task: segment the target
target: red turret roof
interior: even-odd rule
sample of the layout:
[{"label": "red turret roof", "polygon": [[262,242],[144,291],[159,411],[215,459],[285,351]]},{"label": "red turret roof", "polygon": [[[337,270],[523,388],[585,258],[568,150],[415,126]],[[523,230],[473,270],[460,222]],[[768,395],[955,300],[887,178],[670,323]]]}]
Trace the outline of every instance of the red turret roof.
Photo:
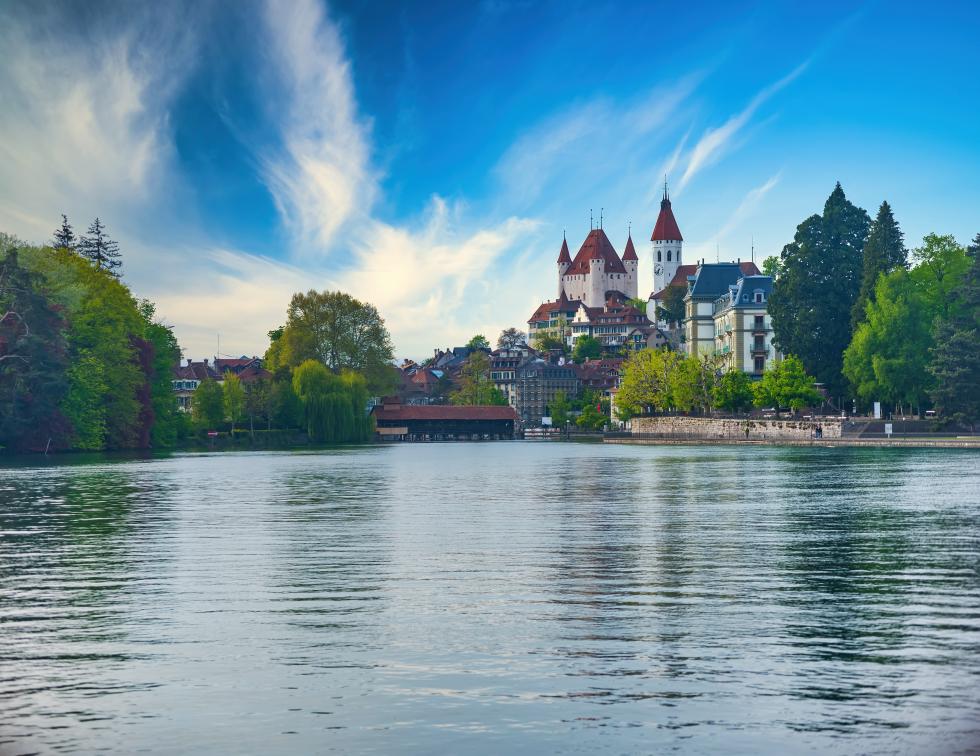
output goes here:
[{"label": "red turret roof", "polygon": [[622,260],[625,261],[638,261],[638,258],[630,235],[629,234]]},{"label": "red turret roof", "polygon": [[557,263],[571,263],[572,261],[570,255],[569,249],[567,244],[567,240],[563,238],[563,242]]},{"label": "red turret roof", "polygon": [[565,275],[582,274],[588,274],[591,269],[590,261],[596,259],[605,261],[605,273],[627,273],[624,265],[602,229],[592,229],[583,244]]},{"label": "red turret roof", "polygon": [[684,240],[682,236],[671,209],[671,204],[669,199],[665,196],[661,203],[661,210],[650,240],[657,241],[659,240],[680,241]]}]

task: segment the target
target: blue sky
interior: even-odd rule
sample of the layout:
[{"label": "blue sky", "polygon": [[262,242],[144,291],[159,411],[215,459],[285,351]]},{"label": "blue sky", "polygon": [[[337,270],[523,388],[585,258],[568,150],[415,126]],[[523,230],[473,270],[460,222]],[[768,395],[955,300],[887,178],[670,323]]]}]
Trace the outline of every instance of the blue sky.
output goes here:
[{"label": "blue sky", "polygon": [[0,229],[36,242],[47,240],[63,211],[81,228],[98,214],[124,246],[126,279],[138,294],[152,297],[190,356],[222,354],[262,353],[266,331],[281,324],[292,291],[340,287],[377,305],[387,320],[399,356],[417,356],[525,321],[538,301],[556,296],[555,260],[564,230],[574,251],[588,232],[589,213],[603,208],[605,230],[621,252],[630,222],[641,259],[641,293],[653,284],[648,244],[666,172],[688,260],[748,258],[754,237],[757,259],[778,252],[806,216],[818,210],[838,179],[851,199],[874,213],[882,199],[890,201],[912,247],[928,232],[952,233],[964,242],[980,230],[980,53],[976,44],[980,12],[973,3],[524,3],[391,3],[248,0],[244,2],[84,3],[5,2],[0,8]]}]

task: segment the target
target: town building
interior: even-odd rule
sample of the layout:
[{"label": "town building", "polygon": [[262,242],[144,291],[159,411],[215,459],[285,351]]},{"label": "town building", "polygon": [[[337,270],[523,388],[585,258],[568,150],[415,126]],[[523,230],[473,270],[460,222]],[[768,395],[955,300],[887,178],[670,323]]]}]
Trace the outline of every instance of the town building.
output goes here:
[{"label": "town building", "polygon": [[762,274],[742,277],[714,302],[713,315],[715,338],[714,353],[719,361],[719,368],[725,371],[736,370],[758,376],[782,358],[772,343],[773,332],[767,304],[772,291],[773,279]]},{"label": "town building", "polygon": [[569,400],[577,398],[580,391],[580,381],[573,366],[561,360],[550,362],[540,357],[532,357],[516,368],[516,379],[514,387],[515,397],[514,406],[524,428],[541,426],[542,417],[548,416],[548,407],[554,400],[559,391],[563,391]]},{"label": "town building", "polygon": [[192,400],[193,394],[203,380],[221,381],[222,376],[209,361],[206,357],[203,361],[195,362],[188,358],[186,366],[179,363],[174,367],[172,375],[172,385],[176,398],[178,410],[184,412],[190,412],[192,407]]},{"label": "town building", "polygon": [[538,356],[537,352],[526,345],[522,345],[514,347],[497,349],[490,354],[490,378],[494,385],[504,396],[512,407],[517,407],[517,372],[520,366],[528,360]]},{"label": "town building", "polygon": [[570,328],[569,342],[573,347],[576,340],[584,335],[597,339],[605,349],[616,351],[620,349],[634,351],[648,347],[658,347],[666,344],[666,337],[648,319],[646,313],[627,302],[619,292],[610,292],[609,296],[602,307],[590,307],[581,302],[569,324]]}]

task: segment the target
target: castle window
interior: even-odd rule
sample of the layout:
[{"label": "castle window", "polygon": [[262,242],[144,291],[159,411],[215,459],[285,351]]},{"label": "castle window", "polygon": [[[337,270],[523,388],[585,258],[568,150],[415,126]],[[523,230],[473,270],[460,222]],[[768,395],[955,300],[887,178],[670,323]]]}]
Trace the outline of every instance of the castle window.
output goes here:
[{"label": "castle window", "polygon": [[670,262],[671,260],[671,252],[669,249],[667,252],[667,261]]},{"label": "castle window", "polygon": [[662,254],[661,250],[658,249],[657,252],[657,258],[658,262],[661,262],[662,260]]}]

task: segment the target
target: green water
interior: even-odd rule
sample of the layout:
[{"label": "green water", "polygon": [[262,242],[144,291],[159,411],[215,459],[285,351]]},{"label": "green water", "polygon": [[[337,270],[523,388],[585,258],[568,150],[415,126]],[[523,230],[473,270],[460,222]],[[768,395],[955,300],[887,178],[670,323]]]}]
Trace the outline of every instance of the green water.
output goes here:
[{"label": "green water", "polygon": [[248,453],[0,466],[0,753],[440,753],[971,753],[980,747],[980,456],[971,451],[706,447],[638,447],[518,442],[390,446],[317,453]]}]

